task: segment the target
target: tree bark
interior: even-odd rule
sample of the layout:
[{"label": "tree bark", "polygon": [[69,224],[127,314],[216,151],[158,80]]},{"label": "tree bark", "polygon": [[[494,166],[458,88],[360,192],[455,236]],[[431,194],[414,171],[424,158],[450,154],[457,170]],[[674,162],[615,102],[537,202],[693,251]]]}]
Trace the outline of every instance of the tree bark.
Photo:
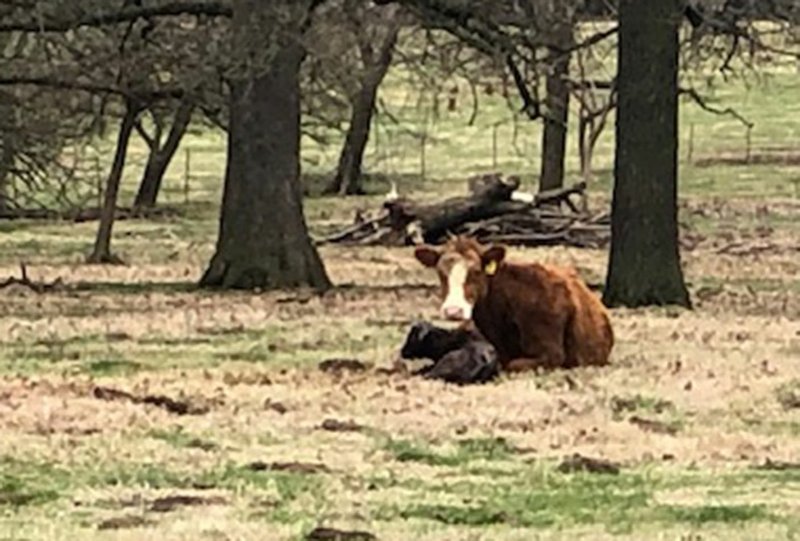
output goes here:
[{"label": "tree bark", "polygon": [[113,164],[107,182],[103,207],[101,211],[99,226],[94,248],[86,260],[90,263],[119,263],[120,260],[111,253],[110,246],[117,199],[128,148],[128,144],[140,110],[136,105],[128,102],[119,130]]},{"label": "tree bark", "polygon": [[565,21],[555,27],[554,36],[557,47],[552,50],[551,55],[556,59],[547,75],[546,82],[546,110],[542,140],[542,154],[539,190],[544,191],[563,187],[564,177],[569,108],[569,88],[567,78],[569,74],[570,55],[562,53],[557,49],[568,49],[573,41],[573,32],[571,24]]},{"label": "tree bark", "polygon": [[156,138],[149,143],[150,150],[145,170],[134,201],[134,208],[150,208],[155,207],[165,173],[173,158],[190,123],[194,106],[188,102],[182,102],[175,114],[166,142],[161,147],[161,141]]},{"label": "tree bark", "polygon": [[366,72],[362,78],[359,91],[353,99],[351,117],[345,142],[341,152],[335,176],[325,191],[327,194],[354,195],[363,194],[362,173],[363,158],[370,132],[371,122],[375,108],[378,90],[391,64],[394,49],[399,31],[399,24],[395,21],[390,21],[387,35],[380,44],[377,56],[373,61],[372,55],[365,52],[362,46],[362,61],[365,65]]},{"label": "tree bark", "polygon": [[236,0],[233,5],[234,60],[238,63],[231,85],[230,123],[226,173],[217,250],[200,282],[202,286],[235,289],[270,289],[304,287],[323,290],[332,286],[321,260],[309,236],[303,214],[300,174],[300,96],[299,71],[304,52],[298,36],[310,10],[311,0]]},{"label": "tree bark", "polygon": [[361,88],[352,105],[351,117],[344,145],[341,152],[335,175],[330,184],[325,190],[327,194],[354,195],[362,195],[364,191],[362,180],[362,169],[363,157],[367,144],[380,81],[370,81],[363,81]]},{"label": "tree bark", "polygon": [[0,134],[0,213],[4,214],[8,212],[11,206],[9,202],[10,195],[9,190],[10,181],[14,162],[14,155],[10,143],[10,136]]},{"label": "tree bark", "polygon": [[680,0],[649,2],[641,0],[621,0],[619,4],[619,43],[618,102],[616,130],[615,181],[612,206],[612,243],[604,301],[609,306],[633,306],[675,304],[690,307],[690,300],[681,269],[678,239],[677,204],[678,60],[678,33],[681,13]]}]

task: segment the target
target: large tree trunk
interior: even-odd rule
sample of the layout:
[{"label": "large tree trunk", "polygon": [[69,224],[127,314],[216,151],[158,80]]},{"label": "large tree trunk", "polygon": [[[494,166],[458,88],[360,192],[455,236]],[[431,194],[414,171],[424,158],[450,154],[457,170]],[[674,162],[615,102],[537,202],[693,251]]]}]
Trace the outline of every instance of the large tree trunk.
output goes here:
[{"label": "large tree trunk", "polygon": [[[354,195],[364,193],[362,182],[362,166],[364,154],[369,137],[371,122],[375,108],[378,90],[391,64],[394,49],[399,31],[399,25],[396,20],[391,20],[390,14],[389,29],[380,44],[376,57],[371,54],[371,43],[362,48],[362,60],[365,70],[359,91],[353,99],[350,123],[335,175],[325,192],[329,194]],[[358,39],[365,39],[361,35]]]},{"label": "large tree trunk", "polygon": [[565,20],[554,29],[554,37],[557,47],[552,50],[551,55],[555,59],[546,79],[546,110],[542,140],[542,149],[541,172],[539,190],[543,191],[555,189],[562,187],[564,182],[564,176],[569,107],[569,88],[567,78],[569,74],[570,55],[561,52],[570,47],[573,41],[573,31],[571,25]]},{"label": "large tree trunk", "polygon": [[[227,165],[217,250],[200,282],[202,286],[244,289],[270,289],[296,287],[327,289],[331,285],[320,258],[309,236],[304,218],[300,182],[300,102],[299,71],[304,52],[298,35],[310,9],[311,0],[236,0],[234,4],[233,29],[236,72],[231,81],[231,105]],[[265,51],[272,53],[265,59]],[[280,9],[282,17],[275,16]]]},{"label": "large tree trunk", "polygon": [[641,0],[621,0],[619,4],[619,39],[618,106],[616,128],[615,182],[613,191],[611,252],[604,300],[607,305],[637,306],[673,304],[691,306],[684,280],[680,262],[677,215],[678,55],[678,33],[681,13],[680,0],[649,2]]},{"label": "large tree trunk", "polygon": [[187,102],[182,102],[175,114],[166,142],[161,147],[161,141],[156,138],[148,142],[150,150],[146,166],[133,206],[137,208],[150,208],[155,207],[165,173],[173,158],[188,127],[192,117],[193,105]]},{"label": "large tree trunk", "polygon": [[105,197],[101,213],[98,231],[93,251],[87,258],[88,263],[118,263],[119,259],[112,255],[110,247],[113,226],[118,194],[127,153],[128,145],[140,109],[132,104],[128,103],[123,117],[118,135],[115,153],[113,162],[106,186]]}]

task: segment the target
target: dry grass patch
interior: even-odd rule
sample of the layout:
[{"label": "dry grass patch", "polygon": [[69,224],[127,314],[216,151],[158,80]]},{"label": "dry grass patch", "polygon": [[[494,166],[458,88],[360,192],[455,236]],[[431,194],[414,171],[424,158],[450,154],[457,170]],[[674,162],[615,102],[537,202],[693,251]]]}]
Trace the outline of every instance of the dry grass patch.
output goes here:
[{"label": "dry grass patch", "polygon": [[[307,293],[226,294],[197,291],[193,285],[211,248],[210,237],[199,244],[187,225],[125,223],[126,241],[143,255],[126,267],[101,268],[69,263],[30,266],[32,279],[65,281],[64,290],[40,295],[24,288],[0,290],[0,457],[0,537],[43,539],[265,539],[298,539],[319,526],[374,533],[379,539],[461,540],[475,535],[493,539],[634,539],[699,535],[706,539],[784,538],[799,530],[795,470],[753,470],[752,465],[791,463],[800,455],[800,434],[793,404],[800,372],[797,362],[800,288],[795,284],[800,268],[783,205],[767,216],[774,230],[766,240],[777,248],[718,251],[737,241],[712,222],[741,220],[757,211],[737,201],[696,219],[705,239],[684,256],[697,310],[656,309],[614,310],[613,319],[618,340],[610,367],[508,377],[486,385],[462,388],[378,370],[391,365],[411,320],[436,317],[435,280],[421,271],[408,249],[326,247],[322,254],[336,283],[348,284],[320,297]],[[551,248],[513,251],[521,256],[577,265],[590,281],[602,281],[607,256],[600,251]],[[575,454],[618,465],[619,475],[558,472],[558,464]],[[193,415],[181,415],[144,398],[150,395],[205,407]],[[323,372],[318,364],[328,359],[353,359],[367,369]],[[46,229],[89,236],[91,230],[61,224]],[[127,392],[123,399],[104,400],[97,387]],[[176,256],[148,248],[167,238]],[[8,261],[0,275],[17,272],[16,262]],[[338,207],[330,219],[349,213]]]}]

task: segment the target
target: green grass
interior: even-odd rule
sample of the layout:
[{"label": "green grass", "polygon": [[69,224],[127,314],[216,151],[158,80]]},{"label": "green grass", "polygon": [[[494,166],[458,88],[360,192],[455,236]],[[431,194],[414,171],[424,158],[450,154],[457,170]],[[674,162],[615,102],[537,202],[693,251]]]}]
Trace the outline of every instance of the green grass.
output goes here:
[{"label": "green grass", "polygon": [[473,438],[456,441],[452,449],[446,450],[433,448],[425,443],[406,440],[397,440],[391,439],[384,444],[384,449],[388,451],[395,460],[402,462],[417,462],[435,466],[452,466],[464,465],[476,460],[508,460],[516,450],[503,438]]},{"label": "green grass", "polygon": [[[225,463],[205,469],[187,467],[179,468],[157,463],[141,463],[120,461],[95,463],[81,462],[70,464],[69,468],[59,464],[6,457],[0,459],[3,471],[0,481],[0,505],[23,505],[51,502],[82,487],[136,487],[150,489],[188,489],[200,487],[237,491],[275,491],[282,499],[293,500],[315,489],[320,482],[316,475],[281,471],[254,471],[245,464]],[[181,437],[175,434],[155,432],[151,436],[182,448],[198,448],[192,442],[198,440]]]},{"label": "green grass", "polygon": [[670,521],[683,524],[700,525],[711,523],[740,523],[752,521],[775,520],[775,516],[770,513],[764,505],[702,505],[700,506],[662,506],[658,512],[663,515],[665,521]]},{"label": "green grass", "polygon": [[4,474],[0,474],[0,510],[3,507],[16,507],[46,503],[56,499],[60,496],[56,491],[38,486],[31,486],[22,479],[12,475]]},{"label": "green grass", "polygon": [[[703,474],[688,475],[662,471],[629,471],[616,476],[601,476],[587,473],[559,474],[545,466],[534,466],[527,469],[517,467],[516,476],[472,481],[439,482],[416,487],[415,492],[429,496],[408,498],[405,504],[398,503],[382,507],[378,515],[383,521],[395,517],[428,521],[440,524],[472,527],[502,525],[517,528],[568,530],[589,525],[617,534],[673,527],[750,523],[768,523],[796,525],[797,521],[786,509],[769,508],[759,503],[748,504],[728,503],[727,499],[745,493],[756,494],[765,486],[791,486],[791,481],[776,475],[731,474],[714,477]],[[700,505],[659,503],[663,499],[680,490],[709,491],[716,487],[721,487],[713,502]]]},{"label": "green grass", "polygon": [[[479,438],[450,441],[447,452],[401,441],[388,444],[387,448],[398,462],[419,462],[444,469],[448,475],[412,476],[403,467],[387,478],[385,464],[375,464],[361,474],[351,473],[346,481],[368,489],[356,494],[361,514],[379,525],[416,524],[433,532],[440,528],[466,528],[462,534],[478,528],[491,538],[510,528],[533,532],[569,532],[589,528],[597,532],[641,538],[648,533],[686,528],[774,528],[786,532],[798,529],[800,522],[787,504],[763,503],[763,496],[795,489],[800,472],[679,470],[655,468],[627,468],[617,476],[586,473],[560,474],[551,461],[520,462],[507,442],[498,438]],[[72,519],[91,527],[110,512],[128,506],[117,496],[119,489],[145,495],[145,502],[157,494],[172,495],[208,489],[228,500],[237,498],[244,513],[238,520],[269,525],[286,525],[299,532],[315,526],[321,509],[336,510],[341,496],[339,481],[331,475],[251,470],[246,463],[225,461],[202,467],[154,462],[133,462],[109,458],[98,461],[83,459],[68,465],[16,458],[0,459],[0,511],[22,519],[29,508],[39,508],[50,517],[68,508],[77,496],[83,503]],[[177,450],[198,450],[213,453],[220,448],[179,428],[151,431],[146,435]],[[508,475],[464,469],[473,460],[502,461],[508,469]],[[692,495],[690,501],[682,501],[687,493]]]},{"label": "green grass", "polygon": [[[64,340],[44,341],[15,341],[0,349],[0,374],[69,373],[83,373],[98,376],[124,376],[142,372],[155,372],[179,368],[213,368],[228,363],[263,364],[274,368],[303,365],[310,366],[330,358],[371,358],[377,352],[401,340],[404,329],[393,326],[372,326],[356,318],[345,318],[333,326],[311,327],[303,321],[274,322],[259,328],[235,329],[211,335],[201,325],[185,329],[191,334],[178,337],[160,335],[157,328],[152,333],[137,339],[120,340],[104,335],[90,335]],[[97,309],[91,309],[86,302],[69,310],[59,309],[59,314],[67,313],[71,317],[100,315]],[[108,315],[110,311],[103,310],[103,315]],[[180,350],[180,355],[175,355],[176,348]]]},{"label": "green grass", "polygon": [[25,506],[42,505],[55,501],[69,490],[70,472],[56,464],[31,460],[23,460],[13,457],[0,457],[0,516],[2,516],[4,507],[15,508]]},{"label": "green grass", "polygon": [[625,413],[636,412],[645,412],[657,414],[674,411],[675,407],[673,403],[667,400],[649,396],[644,396],[640,394],[636,394],[631,396],[616,396],[612,397],[610,405],[612,410],[615,415],[621,415]]},{"label": "green grass", "polygon": [[533,528],[568,527],[586,524],[604,524],[626,530],[644,518],[643,513],[648,507],[652,493],[644,479],[638,476],[608,477],[575,476],[563,477],[545,473],[538,475],[521,472],[517,482],[511,481],[505,484],[486,484],[479,487],[471,484],[437,485],[431,488],[432,492],[446,491],[457,496],[475,501],[463,505],[411,504],[396,511],[404,518],[421,518],[446,524],[479,525],[502,523],[517,527]]},{"label": "green grass", "polygon": [[163,441],[168,444],[177,449],[198,449],[204,451],[210,452],[218,449],[220,447],[216,443],[190,434],[186,432],[179,426],[171,430],[155,429],[149,432],[149,437]]}]

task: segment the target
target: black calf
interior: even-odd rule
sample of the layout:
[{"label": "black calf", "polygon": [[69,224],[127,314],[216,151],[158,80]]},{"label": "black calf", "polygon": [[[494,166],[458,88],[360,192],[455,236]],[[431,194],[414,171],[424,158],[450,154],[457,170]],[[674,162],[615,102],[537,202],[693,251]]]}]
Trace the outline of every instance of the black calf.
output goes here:
[{"label": "black calf", "polygon": [[432,359],[434,363],[419,370],[415,374],[430,379],[440,379],[454,384],[484,383],[493,379],[498,375],[497,355],[494,347],[477,334],[464,329],[449,330],[436,327],[428,322],[418,322],[412,326],[401,351],[401,356],[408,359],[417,358]]},{"label": "black calf", "polygon": [[406,359],[429,359],[437,361],[451,351],[461,348],[476,337],[465,329],[450,330],[437,327],[428,322],[421,321],[414,324],[411,328],[401,351],[401,356]]}]

